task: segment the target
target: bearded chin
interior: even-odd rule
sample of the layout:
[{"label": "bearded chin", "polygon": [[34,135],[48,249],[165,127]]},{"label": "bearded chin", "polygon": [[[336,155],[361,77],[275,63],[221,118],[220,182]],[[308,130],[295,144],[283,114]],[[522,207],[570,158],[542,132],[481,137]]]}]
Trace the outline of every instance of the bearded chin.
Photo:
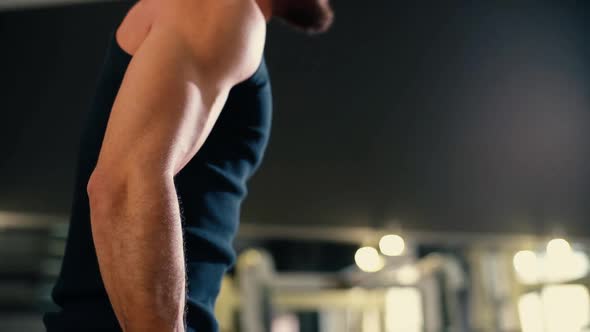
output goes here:
[{"label": "bearded chin", "polygon": [[332,10],[328,3],[313,1],[299,0],[297,5],[286,9],[279,17],[288,24],[298,29],[312,34],[324,32],[329,29],[332,24],[334,15]]}]

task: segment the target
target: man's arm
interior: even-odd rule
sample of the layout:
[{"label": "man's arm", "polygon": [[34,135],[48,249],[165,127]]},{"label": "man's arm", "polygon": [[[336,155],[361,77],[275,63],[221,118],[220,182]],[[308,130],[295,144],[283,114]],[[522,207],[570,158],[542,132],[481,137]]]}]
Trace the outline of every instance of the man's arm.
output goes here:
[{"label": "man's arm", "polygon": [[[201,1],[225,5],[224,12],[209,6],[208,18],[189,15],[193,1],[173,0],[170,11],[165,12],[162,19],[154,23],[148,36],[136,52],[128,68],[112,109],[97,165],[88,184],[91,213],[91,226],[102,278],[117,318],[125,332],[142,331],[184,331],[185,269],[180,213],[173,178],[199,150],[213,126],[232,86],[252,74],[261,55],[264,36],[264,23],[260,24],[261,14],[247,11],[259,9],[250,7],[254,1],[228,0]],[[197,25],[205,19],[209,21],[206,28]]]}]

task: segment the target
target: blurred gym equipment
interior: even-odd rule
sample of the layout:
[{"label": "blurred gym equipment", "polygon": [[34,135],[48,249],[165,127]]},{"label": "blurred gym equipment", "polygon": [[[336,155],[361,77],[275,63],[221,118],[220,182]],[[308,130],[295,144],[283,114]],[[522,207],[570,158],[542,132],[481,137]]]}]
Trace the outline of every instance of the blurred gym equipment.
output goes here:
[{"label": "blurred gym equipment", "polygon": [[[512,235],[480,236],[463,236],[440,233],[437,237],[419,233],[390,234],[387,230],[353,228],[269,228],[257,235],[258,226],[246,223],[235,244],[241,248],[236,267],[224,280],[215,311],[223,332],[296,332],[403,332],[468,331],[581,332],[590,325],[589,266],[587,254],[590,242],[580,239],[521,237]],[[12,273],[1,275],[0,306],[21,308],[20,312],[30,312],[51,306],[46,295],[58,271],[66,232],[64,220],[42,220],[41,216],[13,215],[2,215],[18,222],[0,224],[0,243],[4,245],[13,241],[30,244],[9,246],[11,250],[2,250],[1,268]],[[360,246],[347,260],[350,264],[332,272],[318,271],[276,271],[276,252],[264,247],[268,240],[282,241],[287,236],[304,244],[311,240]],[[0,315],[0,330],[13,331],[11,324],[21,329],[28,316],[5,314]],[[398,249],[393,256],[386,255],[394,246]],[[33,323],[29,331],[40,331],[38,326]],[[337,255],[332,252],[324,252],[326,256]]]}]

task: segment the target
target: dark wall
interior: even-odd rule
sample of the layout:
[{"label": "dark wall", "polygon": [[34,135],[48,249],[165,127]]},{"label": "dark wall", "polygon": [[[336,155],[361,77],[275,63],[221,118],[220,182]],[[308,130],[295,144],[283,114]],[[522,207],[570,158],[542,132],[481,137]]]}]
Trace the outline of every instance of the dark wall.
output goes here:
[{"label": "dark wall", "polygon": [[0,39],[2,44],[0,55],[0,111],[0,209],[19,211],[32,211],[59,214],[69,213],[70,204],[70,192],[73,187],[74,169],[81,123],[90,102],[110,32],[129,5],[112,3],[107,5],[93,5],[0,13]]},{"label": "dark wall", "polygon": [[[425,229],[548,233],[559,227],[570,234],[590,233],[584,222],[590,215],[587,201],[590,189],[590,111],[587,6],[572,3],[510,2],[501,1],[453,2],[428,1],[402,5],[393,1],[370,1],[366,2],[334,1],[338,19],[330,35],[310,38],[292,32],[278,24],[271,24],[266,55],[274,83],[275,108],[273,136],[264,166],[251,183],[251,195],[243,208],[244,220],[259,223],[378,225],[396,220],[406,228]],[[79,125],[90,98],[108,36],[128,5],[113,3],[0,14],[1,55],[0,186],[0,209],[68,213]]]}]

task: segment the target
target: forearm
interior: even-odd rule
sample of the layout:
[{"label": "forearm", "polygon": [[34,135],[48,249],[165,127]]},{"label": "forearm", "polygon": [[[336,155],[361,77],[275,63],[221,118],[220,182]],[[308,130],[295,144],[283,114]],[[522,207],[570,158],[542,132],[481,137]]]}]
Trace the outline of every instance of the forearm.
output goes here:
[{"label": "forearm", "polygon": [[184,331],[183,316],[185,297],[185,273],[183,243],[179,207],[172,177],[152,176],[145,175],[125,176],[116,179],[112,176],[94,175],[88,187],[91,204],[91,220],[93,236],[102,277],[113,308],[122,327],[125,332],[145,331],[172,332]]}]

